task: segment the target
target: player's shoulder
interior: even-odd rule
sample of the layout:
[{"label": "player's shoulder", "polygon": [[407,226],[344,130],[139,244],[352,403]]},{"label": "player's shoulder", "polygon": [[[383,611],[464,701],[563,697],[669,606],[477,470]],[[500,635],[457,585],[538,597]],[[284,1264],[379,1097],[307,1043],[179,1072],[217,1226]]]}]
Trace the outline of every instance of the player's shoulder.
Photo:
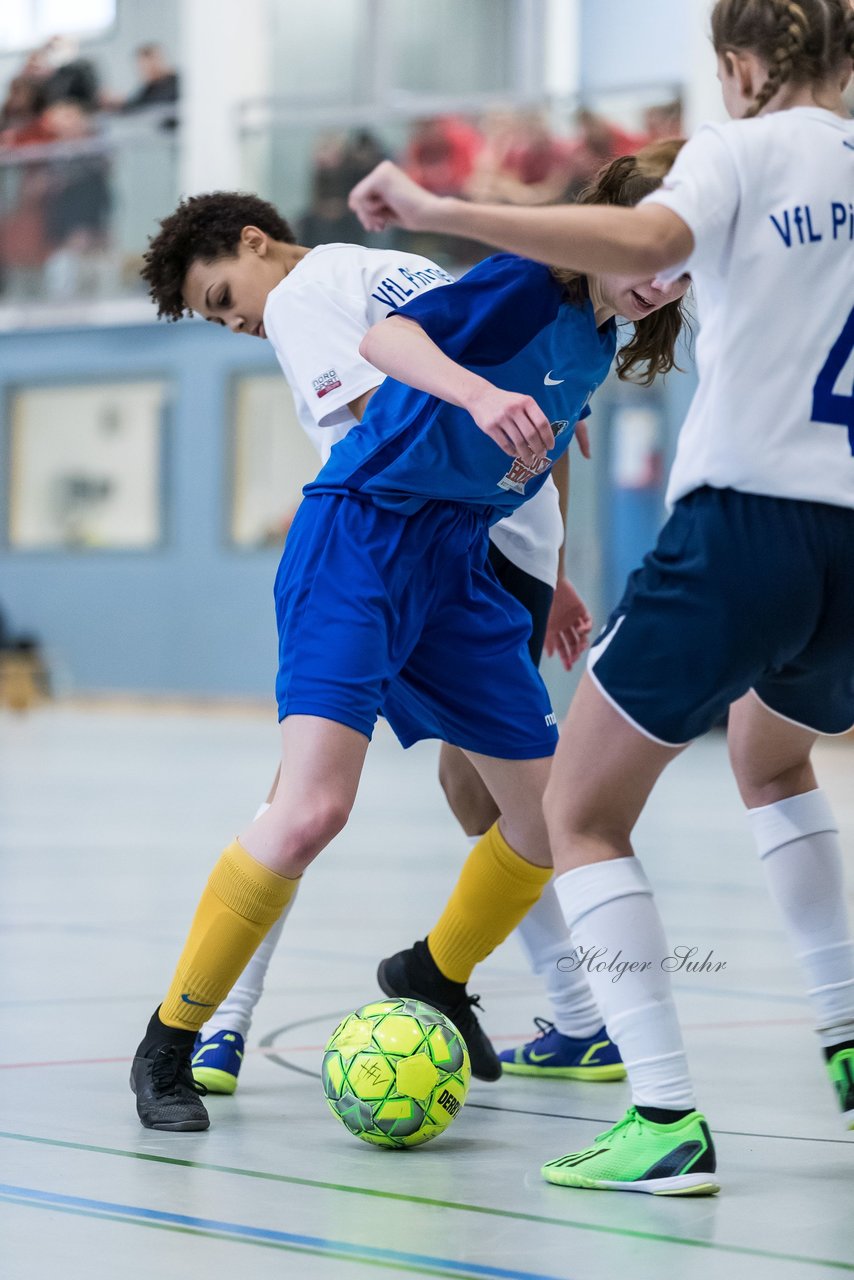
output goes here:
[{"label": "player's shoulder", "polygon": [[726,146],[732,149],[748,149],[759,152],[770,146],[783,146],[790,150],[798,145],[811,146],[838,137],[839,141],[849,143],[854,135],[854,119],[843,117],[822,108],[801,107],[776,111],[754,117],[730,120],[725,122],[707,122],[700,126],[693,138],[707,137],[714,135]]},{"label": "player's shoulder", "polygon": [[308,307],[314,314],[322,297],[333,297],[335,293],[352,294],[361,292],[360,282],[365,270],[365,255],[373,252],[359,245],[342,243],[331,243],[313,247],[267,295],[264,310],[264,320],[268,335],[278,326],[294,323]]},{"label": "player's shoulder", "polygon": [[359,272],[372,263],[378,252],[361,245],[341,242],[316,245],[299,261],[282,283],[287,285],[290,281],[290,288],[295,289],[307,286],[310,282],[321,278],[333,281],[340,279],[344,280]]},{"label": "player's shoulder", "polygon": [[482,260],[463,275],[459,282],[473,298],[480,297],[485,305],[505,309],[510,302],[515,306],[536,305],[537,313],[557,311],[563,297],[563,290],[552,269],[544,264],[510,253],[499,253]]},{"label": "player's shoulder", "polygon": [[490,256],[475,265],[461,279],[468,282],[481,281],[505,281],[516,280],[542,284],[554,283],[556,288],[559,288],[550,267],[512,253],[499,253]]}]

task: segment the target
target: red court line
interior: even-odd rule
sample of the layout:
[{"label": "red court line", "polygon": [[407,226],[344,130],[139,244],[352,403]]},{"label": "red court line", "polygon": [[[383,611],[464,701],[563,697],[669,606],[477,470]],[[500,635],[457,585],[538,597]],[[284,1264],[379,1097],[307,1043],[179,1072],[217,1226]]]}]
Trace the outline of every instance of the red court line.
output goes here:
[{"label": "red court line", "polygon": [[[811,1025],[809,1017],[797,1018],[758,1020],[750,1019],[716,1022],[690,1023],[682,1024],[683,1030],[698,1030],[746,1028],[797,1025]],[[0,1063],[0,1069],[23,1069],[91,1065],[126,1064],[132,1062],[132,1056]],[[326,1045],[319,1044],[289,1045],[250,1048],[244,1052],[248,1055],[277,1055],[299,1052],[322,1052]],[[527,1033],[491,1036],[494,1041],[509,1041],[520,1044]]]}]

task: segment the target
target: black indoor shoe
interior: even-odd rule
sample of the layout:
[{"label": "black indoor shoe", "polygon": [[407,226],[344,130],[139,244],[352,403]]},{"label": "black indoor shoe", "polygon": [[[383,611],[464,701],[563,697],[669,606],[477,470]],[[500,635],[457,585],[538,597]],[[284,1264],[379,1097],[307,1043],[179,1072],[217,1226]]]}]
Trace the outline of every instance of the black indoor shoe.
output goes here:
[{"label": "black indoor shoe", "polygon": [[414,946],[380,962],[377,976],[379,985],[385,994],[394,997],[419,999],[444,1013],[459,1031],[468,1049],[473,1076],[484,1081],[496,1081],[502,1075],[502,1067],[494,1048],[481,1027],[472,1009],[481,1007],[479,997],[469,995],[464,984],[453,982],[445,977],[437,967],[425,942],[419,940]]},{"label": "black indoor shoe", "polygon": [[206,1130],[211,1122],[201,1098],[207,1091],[204,1086],[194,1081],[190,1064],[190,1054],[173,1044],[163,1044],[150,1056],[134,1058],[130,1075],[130,1087],[136,1095],[138,1116],[143,1126],[156,1130],[183,1131]]}]

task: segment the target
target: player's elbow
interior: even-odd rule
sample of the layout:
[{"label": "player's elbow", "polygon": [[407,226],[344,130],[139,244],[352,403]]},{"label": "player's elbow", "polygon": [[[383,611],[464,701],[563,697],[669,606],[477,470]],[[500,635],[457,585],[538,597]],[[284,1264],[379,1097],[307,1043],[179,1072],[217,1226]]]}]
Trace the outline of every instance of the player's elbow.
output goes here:
[{"label": "player's elbow", "polygon": [[364,359],[370,363],[375,364],[376,360],[378,345],[376,331],[380,325],[373,325],[363,337],[359,345],[359,353]]}]

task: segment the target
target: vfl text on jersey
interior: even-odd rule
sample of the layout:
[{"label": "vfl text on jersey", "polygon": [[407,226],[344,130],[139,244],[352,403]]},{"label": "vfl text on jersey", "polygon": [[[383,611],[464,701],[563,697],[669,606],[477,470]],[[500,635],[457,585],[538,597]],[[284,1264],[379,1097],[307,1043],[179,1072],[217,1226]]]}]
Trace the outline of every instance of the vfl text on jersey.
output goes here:
[{"label": "vfl text on jersey", "polygon": [[854,240],[854,202],[832,201],[828,207],[815,209],[809,204],[799,204],[775,214],[769,214],[770,220],[786,248],[822,241],[826,238],[834,240]]}]

